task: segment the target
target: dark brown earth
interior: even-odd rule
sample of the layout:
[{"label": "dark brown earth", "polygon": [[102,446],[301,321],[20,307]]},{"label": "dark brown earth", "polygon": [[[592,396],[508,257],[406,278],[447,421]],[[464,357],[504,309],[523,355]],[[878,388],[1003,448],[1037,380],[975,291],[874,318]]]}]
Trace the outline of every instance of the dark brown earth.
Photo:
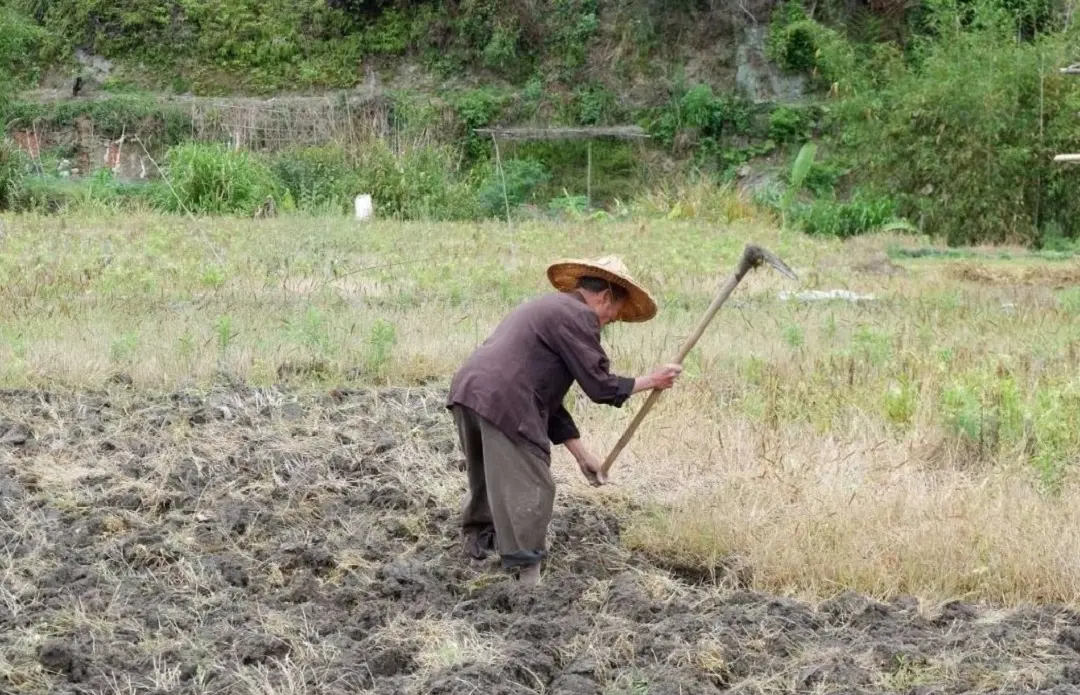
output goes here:
[{"label": "dark brown earth", "polygon": [[397,389],[301,396],[274,389],[226,388],[206,394],[144,395],[118,380],[101,393],[53,394],[21,390],[0,393],[0,691],[7,693],[682,693],[1080,693],[1080,614],[1049,606],[1004,611],[955,603],[934,607],[909,598],[880,603],[849,593],[815,604],[696,583],[696,569],[664,570],[619,548],[620,518],[634,510],[601,494],[590,498],[562,495],[552,530],[553,559],[538,589],[520,594],[493,563],[471,563],[460,554],[454,521],[462,483],[450,422],[438,392]]}]

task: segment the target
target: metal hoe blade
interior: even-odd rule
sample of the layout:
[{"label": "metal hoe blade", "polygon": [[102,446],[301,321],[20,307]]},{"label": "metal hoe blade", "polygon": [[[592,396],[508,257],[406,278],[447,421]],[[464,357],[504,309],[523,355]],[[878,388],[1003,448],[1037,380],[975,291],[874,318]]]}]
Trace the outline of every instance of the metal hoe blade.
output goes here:
[{"label": "metal hoe blade", "polygon": [[798,281],[798,277],[781,259],[771,252],[764,248],[756,245],[746,245],[743,256],[743,263],[747,265],[747,270],[758,267],[764,263],[770,265],[782,274],[790,279]]}]

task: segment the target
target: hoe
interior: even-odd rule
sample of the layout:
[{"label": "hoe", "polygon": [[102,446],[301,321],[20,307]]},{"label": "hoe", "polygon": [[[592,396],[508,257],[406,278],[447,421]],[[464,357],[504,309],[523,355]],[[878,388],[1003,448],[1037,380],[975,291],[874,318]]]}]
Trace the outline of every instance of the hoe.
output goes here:
[{"label": "hoe", "polygon": [[[720,289],[694,331],[684,344],[674,361],[675,364],[681,364],[700,338],[708,325],[738,284],[749,271],[763,264],[768,264],[790,279],[797,280],[797,276],[785,263],[772,253],[758,245],[747,245],[734,272]],[[654,389],[603,463],[602,468],[603,474],[607,473],[646,415],[659,398],[662,392]]]}]

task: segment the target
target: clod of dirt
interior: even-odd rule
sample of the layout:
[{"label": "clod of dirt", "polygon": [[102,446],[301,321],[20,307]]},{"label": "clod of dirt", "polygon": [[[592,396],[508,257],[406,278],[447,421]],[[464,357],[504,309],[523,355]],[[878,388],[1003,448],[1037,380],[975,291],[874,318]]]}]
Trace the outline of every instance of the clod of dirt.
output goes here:
[{"label": "clod of dirt", "polygon": [[403,647],[393,646],[375,652],[368,657],[366,666],[372,676],[380,677],[411,673],[416,667],[413,652]]},{"label": "clod of dirt", "polygon": [[129,388],[133,387],[134,383],[133,379],[129,374],[120,372],[112,375],[105,381],[108,385],[124,387],[125,388]]},{"label": "clod of dirt", "polygon": [[291,603],[299,604],[306,603],[317,600],[320,595],[320,589],[319,584],[314,575],[309,572],[306,571],[296,574],[292,579],[290,587],[284,596],[285,600]]},{"label": "clod of dirt", "polygon": [[831,624],[838,625],[846,625],[854,628],[863,629],[882,622],[890,614],[891,610],[888,606],[852,592],[845,592],[822,603],[818,610],[830,619]]},{"label": "clod of dirt", "polygon": [[593,680],[584,676],[572,674],[566,674],[555,679],[551,686],[550,692],[554,695],[598,695],[602,692],[600,686]]},{"label": "clod of dirt", "polygon": [[24,424],[0,422],[0,445],[21,446],[25,444],[33,438],[33,434],[30,428]]},{"label": "clod of dirt", "polygon": [[249,573],[240,561],[234,558],[225,556],[217,559],[215,564],[218,571],[225,582],[230,585],[236,587],[247,587],[250,581]]},{"label": "clod of dirt", "polygon": [[424,567],[420,562],[413,560],[404,560],[384,565],[377,570],[376,577],[382,581],[381,589],[384,594],[396,598],[410,598],[423,593],[428,583]]},{"label": "clod of dirt", "polygon": [[38,657],[39,662],[45,670],[55,673],[66,675],[69,682],[82,682],[86,676],[86,664],[84,658],[77,654],[72,646],[68,643],[60,641],[50,641],[42,645]]},{"label": "clod of dirt", "polygon": [[309,568],[317,573],[321,574],[336,567],[336,562],[332,553],[327,549],[304,544],[286,544],[281,547],[281,553],[286,556],[281,562],[282,567],[286,569]]},{"label": "clod of dirt", "polygon": [[864,260],[856,263],[851,266],[855,272],[866,274],[885,275],[897,275],[904,274],[908,272],[905,268],[892,262],[888,255],[882,251]]},{"label": "clod of dirt", "polygon": [[916,646],[908,643],[885,642],[873,646],[871,650],[872,659],[879,669],[887,673],[891,673],[902,667],[925,664],[926,659],[920,655]]},{"label": "clod of dirt", "polygon": [[237,656],[244,665],[261,664],[272,659],[282,659],[292,651],[290,645],[282,639],[268,635],[255,635],[244,638],[237,646]]},{"label": "clod of dirt", "polygon": [[1067,628],[1058,633],[1057,642],[1074,650],[1075,651],[1080,652],[1080,629],[1076,628]]},{"label": "clod of dirt", "polygon": [[973,620],[977,618],[978,614],[974,606],[961,603],[957,601],[953,601],[945,604],[940,613],[932,622],[935,626],[946,626],[955,622],[964,622]]},{"label": "clod of dirt", "polygon": [[388,453],[397,446],[397,442],[394,437],[384,436],[379,438],[375,444],[373,445],[368,453],[372,455],[380,455]]},{"label": "clod of dirt", "polygon": [[226,406],[220,405],[201,407],[194,411],[189,417],[189,423],[193,425],[205,425],[216,420],[229,420],[233,419],[234,415],[231,409]]},{"label": "clod of dirt", "polygon": [[802,688],[809,689],[820,688],[824,686],[857,686],[870,684],[873,680],[867,670],[856,664],[849,655],[833,657],[823,662],[802,668],[796,675],[796,680]]}]

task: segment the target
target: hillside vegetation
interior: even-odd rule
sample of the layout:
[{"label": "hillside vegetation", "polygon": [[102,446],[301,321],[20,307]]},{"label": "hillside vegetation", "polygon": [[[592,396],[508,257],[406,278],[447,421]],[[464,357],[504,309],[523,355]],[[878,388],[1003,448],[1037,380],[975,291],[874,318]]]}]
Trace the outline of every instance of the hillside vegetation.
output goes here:
[{"label": "hillside vegetation", "polygon": [[[80,116],[92,119],[100,133],[117,138],[135,124],[154,131],[166,170],[187,171],[195,159],[241,156],[191,143],[193,108],[163,102],[151,94],[255,95],[342,90],[381,103],[389,127],[372,142],[332,142],[249,156],[255,185],[231,202],[206,206],[173,191],[130,189],[105,179],[91,186],[23,178],[30,165],[8,150],[0,158],[0,207],[56,209],[88,202],[248,214],[268,195],[296,208],[348,210],[353,194],[373,191],[383,216],[406,218],[479,218],[505,214],[505,207],[532,204],[543,212],[586,213],[594,206],[618,215],[649,199],[658,214],[728,220],[725,210],[679,203],[695,185],[740,185],[744,200],[809,233],[846,237],[902,222],[955,244],[1006,241],[1057,247],[1077,236],[1074,173],[1051,160],[1080,141],[1076,81],[1058,70],[1080,56],[1068,5],[1054,0],[923,0],[801,4],[569,0],[550,3],[477,1],[447,2],[180,0],[154,3],[89,0],[9,0],[0,13],[0,49],[7,128],[71,128]],[[650,136],[647,144],[599,141],[591,149],[595,185],[586,191],[587,148],[579,141],[505,145],[505,180],[497,174],[491,142],[472,133],[475,127],[526,123],[546,125],[640,124]],[[81,69],[96,97],[47,101],[18,96],[18,88],[60,85],[65,91]],[[84,56],[112,60],[112,69],[96,83]],[[791,166],[807,141],[817,143],[816,157]]]}]

